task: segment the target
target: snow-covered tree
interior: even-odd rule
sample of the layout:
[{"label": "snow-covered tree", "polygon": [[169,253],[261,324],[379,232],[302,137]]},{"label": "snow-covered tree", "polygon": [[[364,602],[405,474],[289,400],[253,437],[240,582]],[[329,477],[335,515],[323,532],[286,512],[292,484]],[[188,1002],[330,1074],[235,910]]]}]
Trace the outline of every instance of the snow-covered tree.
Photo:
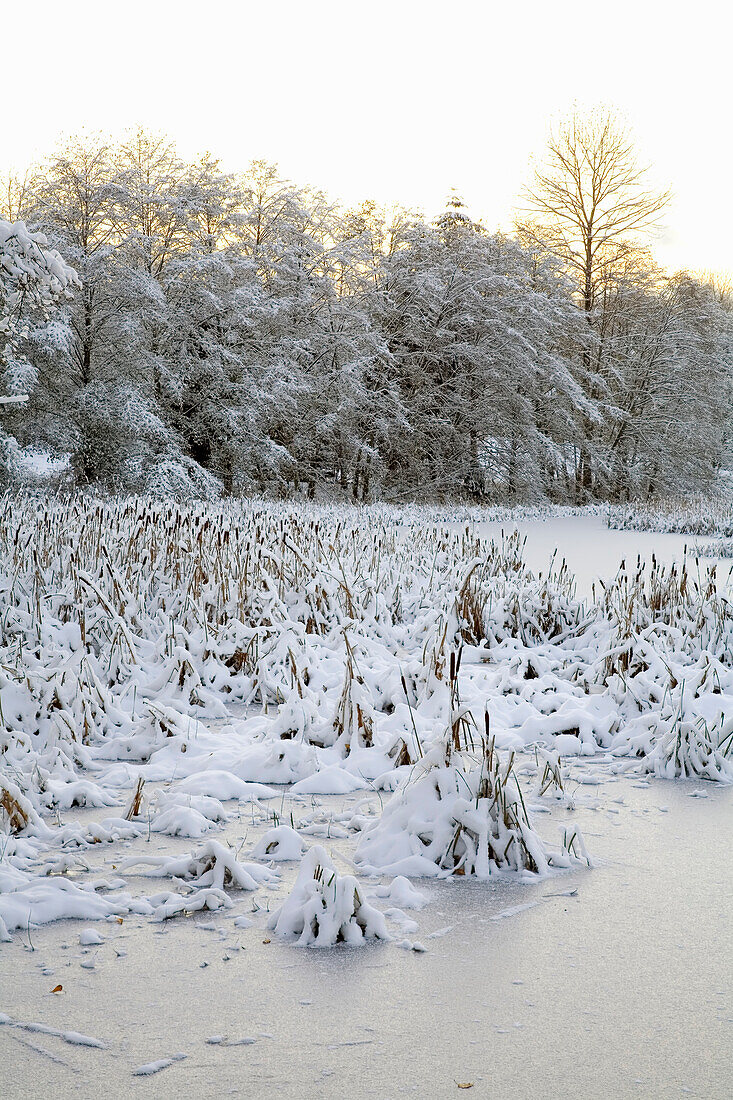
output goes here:
[{"label": "snow-covered tree", "polygon": [[[43,233],[30,231],[22,220],[10,222],[0,218],[0,366],[3,376],[3,388],[6,395],[3,405],[18,405],[36,383],[36,370],[22,350],[33,325],[39,321],[46,321],[59,302],[69,297],[79,284],[77,273],[48,242]],[[0,464],[5,474],[12,471],[17,453],[17,443],[13,436],[0,428]]]},{"label": "snow-covered tree", "polygon": [[320,191],[296,186],[265,161],[254,161],[242,175],[227,174],[209,153],[188,163],[167,137],[137,130],[116,143],[97,135],[72,140],[22,180],[9,179],[0,194],[0,207],[17,223],[0,222],[0,342],[5,394],[32,393],[30,403],[3,406],[4,437],[70,454],[75,478],[123,490],[202,494],[255,492],[401,499],[568,500],[646,494],[707,485],[727,461],[732,347],[730,294],[708,278],[662,274],[634,239],[657,215],[664,199],[646,189],[627,138],[609,115],[589,121],[576,119],[556,137],[533,190],[534,216],[509,237],[474,221],[457,193],[432,225],[405,209],[384,210],[371,200],[344,211]]},{"label": "snow-covered tree", "polygon": [[44,233],[30,231],[22,220],[11,223],[0,218],[0,337],[6,342],[2,352],[7,356],[12,350],[14,342],[26,335],[33,313],[45,315],[65,297],[70,297],[74,287],[79,285],[77,274],[55,249],[50,248]]},{"label": "snow-covered tree", "polygon": [[[385,327],[410,425],[390,454],[390,476],[397,490],[412,496],[422,485],[435,495],[522,498],[547,492],[555,463],[556,435],[567,435],[572,406],[582,406],[584,399],[573,379],[565,354],[577,329],[577,316],[562,278],[547,262],[541,271],[534,256],[503,236],[492,236],[467,216],[457,199],[434,226],[417,225],[407,231],[403,242],[385,262]],[[561,340],[559,318],[564,318],[566,333]]]}]

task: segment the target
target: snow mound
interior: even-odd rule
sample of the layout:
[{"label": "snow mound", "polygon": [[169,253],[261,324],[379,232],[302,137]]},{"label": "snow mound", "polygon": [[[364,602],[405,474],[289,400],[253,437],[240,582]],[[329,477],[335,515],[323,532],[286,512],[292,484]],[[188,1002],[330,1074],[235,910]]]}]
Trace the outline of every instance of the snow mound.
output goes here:
[{"label": "snow mound", "polygon": [[267,799],[275,797],[277,792],[265,784],[245,781],[229,771],[217,769],[210,769],[187,777],[178,784],[178,790],[193,795],[208,796],[223,801],[233,800],[246,801],[253,801],[260,798]]},{"label": "snow mound", "polygon": [[188,794],[180,791],[158,792],[155,801],[156,811],[151,820],[151,831],[168,835],[188,837],[197,839],[216,828],[216,823],[226,821],[228,817],[219,799],[201,795]]},{"label": "snow mound", "polygon": [[350,774],[337,764],[323,769],[308,777],[295,783],[291,790],[291,794],[308,794],[331,795],[347,794],[357,790],[365,789],[369,784],[363,779]]},{"label": "snow mound", "polygon": [[95,930],[91,928],[83,928],[79,936],[79,943],[83,946],[96,946],[101,945],[105,942],[103,937]]},{"label": "snow mound", "polygon": [[429,900],[426,894],[416,889],[405,876],[397,876],[390,884],[376,886],[371,892],[371,896],[376,897],[393,905],[405,909],[415,909],[420,910],[426,906]]},{"label": "snow mound", "polygon": [[286,825],[281,825],[268,830],[260,839],[251,853],[253,859],[257,859],[281,861],[299,861],[306,850],[305,842],[294,829]]}]

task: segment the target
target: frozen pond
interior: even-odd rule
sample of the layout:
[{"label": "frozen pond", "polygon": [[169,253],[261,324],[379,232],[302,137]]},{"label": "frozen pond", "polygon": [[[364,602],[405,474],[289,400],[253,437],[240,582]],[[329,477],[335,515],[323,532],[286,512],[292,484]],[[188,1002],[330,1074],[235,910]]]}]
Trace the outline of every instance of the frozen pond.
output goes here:
[{"label": "frozen pond", "polygon": [[[658,561],[668,566],[681,561],[687,548],[688,564],[695,576],[694,546],[714,544],[714,539],[688,535],[608,529],[604,516],[576,516],[522,521],[494,521],[476,525],[478,531],[496,538],[516,527],[527,538],[524,559],[534,572],[546,572],[553,552],[557,548],[556,565],[564,558],[576,578],[578,596],[590,598],[592,584],[600,578],[605,582],[613,578],[623,559],[629,568],[634,567],[638,555],[650,563],[653,554]],[[719,581],[727,579],[733,563],[728,559],[702,556],[699,560],[700,575],[704,576],[708,567],[717,563]]]},{"label": "frozen pond", "polygon": [[[579,826],[595,866],[528,880],[414,880],[428,904],[404,912],[373,894],[381,880],[358,876],[368,901],[384,911],[392,942],[321,950],[297,948],[268,932],[266,919],[291,891],[298,864],[280,863],[281,878],[250,892],[227,889],[234,908],[191,913],[160,923],[133,903],[102,922],[63,920],[24,930],[26,915],[0,949],[0,1097],[21,1100],[32,1096],[133,1097],[225,1096],[377,1100],[466,1094],[494,1100],[679,1097],[728,1098],[733,1077],[733,884],[729,842],[733,825],[733,787],[721,783],[640,778],[627,727],[649,718],[648,737],[672,721],[663,701],[689,676],[700,689],[700,714],[723,727],[733,712],[730,666],[719,664],[717,681],[704,684],[695,653],[658,651],[676,665],[655,680],[642,668],[633,684],[650,697],[641,716],[619,687],[597,682],[593,668],[603,649],[524,649],[510,637],[493,662],[469,646],[461,671],[463,698],[479,716],[488,704],[501,751],[519,745],[519,774],[540,840],[556,845],[559,825]],[[225,701],[229,717],[202,722],[156,711],[133,729],[91,742],[89,766],[69,774],[73,782],[98,782],[111,796],[108,808],[63,810],[58,817],[73,830],[122,814],[138,776],[146,780],[150,810],[123,834],[135,839],[90,843],[79,850],[87,869],[54,837],[29,855],[16,853],[52,891],[101,879],[135,897],[181,888],[188,906],[197,894],[174,877],[146,878],[125,864],[133,857],[184,856],[203,843],[152,831],[173,794],[195,790],[226,802],[225,824],[208,835],[229,845],[242,862],[273,823],[294,824],[306,844],[323,844],[338,870],[350,873],[360,831],[391,796],[371,782],[392,766],[387,750],[417,722],[428,737],[449,729],[448,692],[423,695],[420,705],[381,706],[380,687],[402,664],[422,667],[430,615],[454,599],[454,588],[426,600],[417,571],[412,614],[424,627],[383,618],[379,630],[361,623],[359,662],[373,685],[377,744],[338,752],[304,743],[301,727],[275,726],[287,709],[274,689],[297,692],[273,657],[270,709]],[[518,522],[533,571],[546,571],[554,549],[576,575],[580,596],[640,555],[672,564],[693,541],[684,536],[607,530],[603,516]],[[282,612],[283,643],[294,646],[321,718],[330,728],[344,682],[343,619],[334,598],[324,633],[305,633]],[[537,765],[531,746],[539,737],[558,750],[569,773],[561,800],[536,794]],[[161,651],[141,682],[157,706],[175,704],[187,670]],[[283,785],[295,775],[306,790],[352,791],[355,776],[366,789],[338,795],[297,795]],[[245,788],[254,781],[278,785],[250,804]],[[396,551],[396,578],[409,566],[409,541]],[[75,654],[68,647],[50,657],[68,671]],[[481,533],[497,536],[513,522],[482,523]],[[15,721],[32,723],[37,705],[33,698]],[[83,686],[79,678],[67,685],[69,709]],[[150,656],[142,626],[132,645]],[[204,662],[192,636],[186,660]],[[147,626],[159,620],[151,598]],[[588,673],[588,689],[577,681],[578,668]],[[231,683],[224,653],[219,675]],[[699,559],[701,576],[714,559]]]},{"label": "frozen pond", "polygon": [[[157,925],[137,917],[97,924],[106,942],[95,949],[79,947],[80,922],[64,922],[35,930],[31,953],[18,937],[0,948],[1,1009],[17,1020],[83,1033],[105,1042],[104,1050],[75,1046],[58,1038],[5,1026],[0,1029],[0,1087],[3,1097],[54,1096],[156,1097],[237,1095],[247,1097],[443,1097],[457,1094],[457,1083],[474,1082],[470,1095],[485,1097],[728,1097],[733,1066],[733,897],[728,839],[733,823],[731,788],[709,783],[650,781],[613,773],[613,764],[597,760],[572,763],[574,816],[598,865],[593,870],[566,872],[530,885],[460,881],[416,883],[431,899],[414,917],[425,953],[402,950],[394,943],[356,948],[303,949],[283,944],[265,932],[263,914],[252,914],[252,896],[232,894],[238,906],[224,914],[198,914]],[[226,829],[229,840],[249,846],[262,827],[245,812]],[[151,1077],[132,1076],[135,1067],[180,1053],[187,1056]],[[319,838],[342,867],[351,853],[351,840]],[[550,834],[569,809],[553,807],[538,818],[539,831]],[[325,810],[353,806],[362,795],[316,800]],[[190,850],[193,842],[164,839],[158,847],[177,852]],[[294,804],[285,797],[284,813],[313,810],[312,800]],[[110,853],[97,849],[96,869],[109,873]],[[243,912],[255,920],[251,928],[236,928],[233,922]],[[295,873],[290,870],[269,903],[273,906]]]}]

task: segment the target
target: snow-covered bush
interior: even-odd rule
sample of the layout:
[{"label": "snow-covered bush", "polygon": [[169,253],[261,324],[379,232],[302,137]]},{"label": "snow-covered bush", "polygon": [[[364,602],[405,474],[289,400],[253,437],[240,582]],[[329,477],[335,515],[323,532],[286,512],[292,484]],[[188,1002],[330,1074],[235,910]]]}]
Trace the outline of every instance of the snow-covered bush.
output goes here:
[{"label": "snow-covered bush", "polygon": [[361,835],[355,859],[364,872],[417,876],[473,875],[482,879],[501,872],[547,873],[550,859],[541,840],[532,827],[513,769],[513,757],[502,761],[493,740],[485,739],[478,760],[467,753],[453,753],[449,765],[445,764],[438,748],[427,755],[392,797],[379,820]]},{"label": "snow-covered bush", "polygon": [[12,833],[18,833],[24,830],[31,821],[37,820],[37,815],[31,801],[23,794],[18,785],[11,780],[9,776],[0,776],[0,825]]},{"label": "snow-covered bush", "polygon": [[355,656],[352,648],[346,639],[346,658],[343,688],[338,703],[333,723],[335,735],[335,746],[348,755],[355,747],[371,747],[373,742],[373,733],[374,711],[372,701],[363,679],[356,668]]},{"label": "snow-covered bush", "polygon": [[516,530],[498,543],[493,543],[485,556],[471,565],[457,593],[455,604],[455,615],[461,640],[475,646],[484,642],[494,646],[509,637],[519,638],[527,645],[549,642],[579,628],[586,622],[588,615],[586,605],[575,597],[575,582],[564,561],[556,570],[551,563],[547,576],[536,578],[522,561],[523,542]]},{"label": "snow-covered bush", "polygon": [[733,782],[733,719],[727,718],[721,713],[718,719],[709,723],[702,714],[696,714],[693,706],[686,705],[681,692],[679,706],[673,709],[669,704],[663,708],[656,719],[653,741],[649,750],[640,762],[640,771],[666,778],[685,778],[700,777],[715,781]]},{"label": "snow-covered bush", "polygon": [[276,875],[260,865],[251,863],[244,864],[239,862],[231,851],[215,840],[208,840],[197,851],[181,857],[166,857],[144,856],[134,857],[120,867],[123,872],[135,866],[143,865],[152,869],[145,873],[156,877],[170,877],[187,882],[194,881],[197,887],[210,888],[222,891],[227,886],[248,891],[255,891],[261,883],[276,881]]},{"label": "snow-covered bush", "polygon": [[352,875],[339,875],[323,846],[315,845],[303,858],[295,885],[288,898],[269,918],[268,925],[279,936],[296,940],[298,946],[328,947],[340,943],[358,945],[369,939],[390,940],[384,917],[379,910],[367,903],[356,879]]}]

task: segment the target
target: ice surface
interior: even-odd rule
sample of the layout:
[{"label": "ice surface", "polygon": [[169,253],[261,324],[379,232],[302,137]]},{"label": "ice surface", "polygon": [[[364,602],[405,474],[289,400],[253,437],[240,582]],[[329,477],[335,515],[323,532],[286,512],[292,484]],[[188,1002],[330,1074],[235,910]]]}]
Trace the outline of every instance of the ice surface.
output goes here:
[{"label": "ice surface", "polygon": [[[579,800],[573,816],[592,844],[599,866],[532,883],[448,881],[410,884],[431,897],[415,915],[421,930],[407,939],[429,947],[424,954],[389,944],[379,948],[298,951],[266,930],[267,908],[253,910],[252,893],[231,891],[235,909],[208,916],[241,950],[226,952],[214,934],[197,929],[196,916],[169,922],[162,941],[144,916],[101,925],[105,939],[94,971],[73,971],[65,966],[78,941],[79,927],[64,921],[33,931],[34,954],[23,932],[0,951],[1,1008],[13,1018],[98,1038],[106,1048],[75,1048],[60,1037],[44,1036],[45,1045],[64,1053],[62,1066],[14,1040],[28,1032],[0,1027],[0,1060],[5,1094],[20,1097],[30,1074],[52,1095],[90,1091],[102,1077],[109,1100],[129,1098],[131,1080],[144,1096],[175,1100],[182,1090],[274,1092],[288,1100],[314,1094],[332,1100],[355,1094],[367,1100],[402,1095],[451,1095],[457,1081],[474,1080],[473,1096],[541,1096],[588,1100],[603,1080],[618,1099],[679,1095],[684,1085],[702,1097],[726,1096],[730,1077],[731,963],[733,948],[731,881],[720,844],[733,825],[732,789],[708,783],[708,799],[689,798],[700,783],[657,781],[638,789],[632,776],[620,775],[613,791],[626,805],[614,826],[598,807]],[[247,832],[247,851],[272,825],[265,817],[255,827],[244,819],[226,824],[222,839],[236,845]],[[350,812],[349,798],[380,802],[375,793],[321,798],[320,810],[335,817]],[[179,1049],[189,1056],[149,1079],[130,1077],[134,1068],[167,1059]],[[337,866],[352,853],[358,835],[325,844]],[[552,801],[545,819],[550,831],[565,819],[565,807]],[[300,865],[283,863],[282,893],[290,891]],[[173,856],[190,851],[190,840],[166,838]],[[97,810],[75,810],[75,821],[87,821]],[[245,915],[247,927],[236,928],[230,913]],[[131,849],[144,853],[148,842],[140,836]],[[226,1043],[207,1045],[210,1036],[229,1037]],[[705,1034],[705,1059],[699,1057],[700,1034]],[[64,994],[48,995],[60,980]],[[37,963],[56,971],[49,979]],[[246,1036],[258,1041],[233,1045]]]}]

